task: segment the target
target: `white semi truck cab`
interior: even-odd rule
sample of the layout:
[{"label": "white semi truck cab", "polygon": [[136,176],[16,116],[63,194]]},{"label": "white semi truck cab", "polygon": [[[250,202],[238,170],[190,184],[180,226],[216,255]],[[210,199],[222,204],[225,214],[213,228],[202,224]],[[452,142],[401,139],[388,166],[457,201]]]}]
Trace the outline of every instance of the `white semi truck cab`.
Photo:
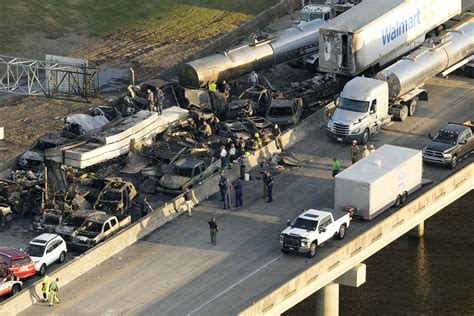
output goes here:
[{"label": "white semi truck cab", "polygon": [[360,143],[365,144],[371,135],[375,134],[386,124],[392,119],[389,113],[388,85],[386,82],[375,79],[363,77],[356,77],[346,84],[337,102],[337,107],[330,119],[327,125],[327,132],[330,137],[338,141],[345,141],[350,142],[355,139]]}]

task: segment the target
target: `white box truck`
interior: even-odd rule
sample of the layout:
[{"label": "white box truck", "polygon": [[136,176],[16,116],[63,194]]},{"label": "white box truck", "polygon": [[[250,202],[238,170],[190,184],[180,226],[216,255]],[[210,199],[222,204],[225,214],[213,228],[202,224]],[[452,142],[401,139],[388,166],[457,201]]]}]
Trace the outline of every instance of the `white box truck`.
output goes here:
[{"label": "white box truck", "polygon": [[345,210],[349,207],[354,208],[355,215],[359,215],[366,219],[371,219],[378,215],[387,209],[394,205],[399,205],[404,202],[409,194],[421,187],[422,181],[422,173],[423,167],[421,151],[407,148],[390,145],[384,145],[369,156],[361,159],[350,167],[335,176],[335,204],[334,209],[337,211]]},{"label": "white box truck", "polygon": [[414,48],[422,43],[427,32],[437,28],[453,17],[461,13],[461,0],[365,0],[319,28],[319,67],[321,71],[351,76],[355,76],[372,66],[377,65],[382,66]]}]

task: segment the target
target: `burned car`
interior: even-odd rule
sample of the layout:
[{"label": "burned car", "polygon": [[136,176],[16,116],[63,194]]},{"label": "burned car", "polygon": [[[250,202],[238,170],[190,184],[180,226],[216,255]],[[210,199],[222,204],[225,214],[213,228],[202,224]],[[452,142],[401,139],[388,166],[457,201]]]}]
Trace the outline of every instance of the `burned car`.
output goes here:
[{"label": "burned car", "polygon": [[122,180],[118,178],[116,179],[106,179],[109,183],[103,188],[94,204],[94,209],[99,210],[106,211],[115,214],[124,214],[132,205],[132,201],[137,195],[137,191],[134,185],[130,182]]},{"label": "burned car", "polygon": [[270,121],[273,124],[277,124],[282,129],[286,129],[298,123],[301,117],[303,105],[303,102],[301,98],[289,99],[285,99],[275,98],[270,105],[266,114],[266,119]]}]

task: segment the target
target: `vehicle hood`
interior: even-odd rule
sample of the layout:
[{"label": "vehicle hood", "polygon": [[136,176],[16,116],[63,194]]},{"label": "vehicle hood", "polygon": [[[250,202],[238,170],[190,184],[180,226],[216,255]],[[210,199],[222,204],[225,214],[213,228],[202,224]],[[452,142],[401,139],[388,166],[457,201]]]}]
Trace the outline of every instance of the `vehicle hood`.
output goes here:
[{"label": "vehicle hood", "polygon": [[429,143],[426,147],[427,150],[430,150],[438,152],[448,152],[454,149],[456,145],[433,141],[434,142]]},{"label": "vehicle hood", "polygon": [[332,119],[334,123],[337,123],[346,125],[350,125],[361,120],[367,116],[367,113],[363,113],[345,110],[338,108],[337,107],[333,114]]},{"label": "vehicle hood", "polygon": [[293,121],[295,121],[293,116],[268,116],[265,118],[273,124],[289,124],[296,123]]},{"label": "vehicle hood", "polygon": [[78,227],[72,226],[68,226],[60,225],[55,228],[56,233],[62,235],[71,235],[77,228]]},{"label": "vehicle hood", "polygon": [[171,189],[181,189],[183,185],[187,183],[190,179],[190,178],[182,176],[174,175],[165,175],[160,179],[159,183],[161,187]]},{"label": "vehicle hood", "polygon": [[37,263],[38,262],[42,259],[42,257],[38,257],[30,256],[30,257],[33,262],[33,263]]},{"label": "vehicle hood", "polygon": [[288,227],[281,233],[284,234],[290,235],[292,236],[303,237],[303,238],[308,236],[309,234],[310,233],[306,230],[298,228]]}]

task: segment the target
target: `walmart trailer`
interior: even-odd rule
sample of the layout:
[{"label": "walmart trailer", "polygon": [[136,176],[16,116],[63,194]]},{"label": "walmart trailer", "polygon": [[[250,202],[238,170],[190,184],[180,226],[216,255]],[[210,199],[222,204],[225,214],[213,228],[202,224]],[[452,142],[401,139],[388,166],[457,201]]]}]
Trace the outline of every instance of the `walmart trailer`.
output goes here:
[{"label": "walmart trailer", "polygon": [[344,170],[335,177],[335,210],[342,210],[347,207],[355,207],[356,213],[366,219],[371,219],[378,215],[390,207],[394,205],[403,203],[408,195],[421,187],[422,181],[422,172],[423,168],[421,151],[407,148],[390,145],[384,145],[366,158],[363,158],[348,168]]}]

